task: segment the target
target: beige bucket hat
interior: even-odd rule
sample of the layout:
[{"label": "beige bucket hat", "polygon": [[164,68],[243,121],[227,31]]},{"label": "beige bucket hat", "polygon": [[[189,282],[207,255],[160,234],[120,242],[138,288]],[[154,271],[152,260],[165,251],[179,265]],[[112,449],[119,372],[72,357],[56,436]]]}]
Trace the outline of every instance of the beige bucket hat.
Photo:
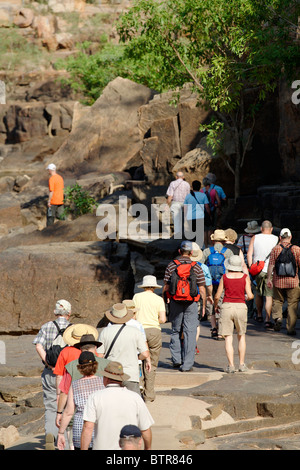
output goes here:
[{"label": "beige bucket hat", "polygon": [[82,336],[87,335],[93,335],[93,336],[96,342],[99,336],[99,332],[98,331],[95,327],[85,324],[75,324],[68,327],[67,327],[63,335],[63,339],[65,343],[71,346],[73,346],[78,343],[80,342]]},{"label": "beige bucket hat", "polygon": [[216,241],[228,241],[228,238],[227,238],[224,230],[218,229],[214,231],[214,232],[211,236],[211,240]]},{"label": "beige bucket hat", "polygon": [[147,275],[143,277],[143,279],[142,284],[137,287],[140,288],[151,287],[156,288],[161,288],[162,286],[157,284],[157,281],[155,276],[151,275]]},{"label": "beige bucket hat", "polygon": [[224,265],[226,269],[226,270],[231,271],[241,272],[243,270],[242,265],[242,261],[239,255],[234,255],[224,261]]},{"label": "beige bucket hat", "polygon": [[138,310],[135,305],[134,301],[130,299],[126,299],[122,301],[122,304],[126,305],[126,307],[127,309],[133,311],[131,312],[136,313]]},{"label": "beige bucket hat", "polygon": [[251,221],[247,223],[247,226],[244,231],[247,233],[259,233],[261,231],[261,227],[259,225],[257,221]]},{"label": "beige bucket hat", "polygon": [[190,257],[191,260],[194,261],[201,261],[203,254],[203,253],[198,244],[194,242],[192,244],[192,255]]},{"label": "beige bucket hat", "polygon": [[105,316],[107,317],[110,322],[120,324],[126,323],[128,321],[132,318],[133,318],[133,313],[132,311],[127,309],[126,305],[123,303],[117,303],[112,306],[111,310],[105,312]]}]

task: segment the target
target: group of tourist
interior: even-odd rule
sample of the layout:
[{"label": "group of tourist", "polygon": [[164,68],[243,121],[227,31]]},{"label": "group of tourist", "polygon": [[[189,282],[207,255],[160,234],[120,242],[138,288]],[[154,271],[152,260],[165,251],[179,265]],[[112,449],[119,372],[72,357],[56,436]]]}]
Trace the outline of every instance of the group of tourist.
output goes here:
[{"label": "group of tourist", "polygon": [[[84,324],[70,324],[71,304],[65,300],[57,300],[54,312],[55,320],[43,324],[33,343],[44,365],[42,376],[45,412],[46,449],[82,449],[151,449],[153,420],[146,403],[155,401],[155,377],[162,345],[161,324],[170,321],[172,326],[169,345],[173,367],[184,373],[193,369],[200,330],[200,322],[206,319],[211,322],[211,338],[224,341],[228,364],[224,371],[231,373],[248,371],[245,361],[248,317],[254,315],[255,322],[264,322],[265,327],[280,331],[283,317],[283,304],[287,300],[287,334],[295,335],[299,297],[299,284],[300,248],[292,243],[292,234],[288,228],[283,228],[278,236],[274,235],[272,223],[266,219],[260,226],[257,221],[250,221],[240,238],[234,229],[220,229],[218,219],[226,196],[221,187],[215,185],[215,175],[209,173],[203,181],[203,191],[199,181],[194,181],[191,187],[179,172],[166,193],[173,219],[175,236],[183,238],[179,243],[178,256],[169,262],[166,268],[162,285],[158,284],[155,275],[146,275],[138,287],[141,291],[117,304],[104,314],[105,324],[100,333],[97,328]],[[191,231],[198,230],[194,220],[203,219],[205,235],[201,248],[195,241],[182,237],[182,223],[184,218],[189,222]],[[233,342],[234,330],[238,339],[239,367],[235,369]],[[49,168],[52,179],[57,170]],[[162,296],[154,292],[162,287]]]}]

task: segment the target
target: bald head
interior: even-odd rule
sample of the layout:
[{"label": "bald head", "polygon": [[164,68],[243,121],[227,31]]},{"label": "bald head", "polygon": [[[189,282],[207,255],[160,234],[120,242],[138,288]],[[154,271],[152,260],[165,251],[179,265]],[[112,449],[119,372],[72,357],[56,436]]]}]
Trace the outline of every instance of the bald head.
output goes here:
[{"label": "bald head", "polygon": [[273,229],[272,223],[270,221],[266,220],[264,221],[263,221],[261,225],[261,229],[262,233],[272,233]]},{"label": "bald head", "polygon": [[184,176],[183,172],[180,171],[176,173],[176,178],[183,178]]}]

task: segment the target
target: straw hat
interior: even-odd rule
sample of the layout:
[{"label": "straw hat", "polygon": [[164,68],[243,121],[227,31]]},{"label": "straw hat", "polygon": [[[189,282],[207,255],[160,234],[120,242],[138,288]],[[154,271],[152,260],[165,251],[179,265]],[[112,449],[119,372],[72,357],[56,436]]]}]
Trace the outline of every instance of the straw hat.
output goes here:
[{"label": "straw hat", "polygon": [[85,335],[93,335],[95,341],[97,339],[99,335],[98,331],[95,327],[85,324],[75,324],[68,327],[67,327],[63,335],[63,339],[65,343],[71,346],[73,346],[78,343],[80,342],[82,336]]},{"label": "straw hat", "polygon": [[245,230],[246,233],[259,233],[261,230],[260,226],[259,226],[257,221],[251,221],[247,223],[247,226]]},{"label": "straw hat", "polygon": [[163,287],[159,285],[157,283],[156,277],[152,275],[147,275],[143,277],[143,281],[142,285],[137,286],[140,288],[151,287],[155,288],[159,288]]},{"label": "straw hat", "polygon": [[107,364],[104,370],[100,371],[101,374],[105,377],[118,381],[122,382],[127,381],[130,377],[130,376],[124,373],[122,364],[118,362],[112,361]]},{"label": "straw hat", "polygon": [[243,268],[242,267],[242,261],[239,255],[234,255],[224,261],[224,265],[226,269],[226,270],[231,271],[241,272]]},{"label": "straw hat", "polygon": [[132,311],[127,309],[126,305],[123,303],[117,303],[112,306],[111,310],[105,312],[105,316],[107,317],[110,322],[120,324],[126,323],[128,321],[133,318],[133,313]]},{"label": "straw hat", "polygon": [[224,230],[218,229],[214,231],[214,232],[211,236],[211,240],[216,241],[228,241],[228,238],[227,238]]},{"label": "straw hat", "polygon": [[225,230],[225,236],[227,237],[228,241],[234,242],[236,241],[238,236],[235,230],[234,230],[230,228],[229,228]]},{"label": "straw hat", "polygon": [[194,261],[200,261],[202,259],[203,253],[199,246],[199,245],[194,242],[192,244],[192,255],[190,257],[191,260]]}]

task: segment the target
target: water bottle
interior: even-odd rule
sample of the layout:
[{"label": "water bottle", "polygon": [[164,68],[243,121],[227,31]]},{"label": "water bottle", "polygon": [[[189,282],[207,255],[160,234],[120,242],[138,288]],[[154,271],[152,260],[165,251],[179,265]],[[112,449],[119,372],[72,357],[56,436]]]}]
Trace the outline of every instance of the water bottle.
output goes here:
[{"label": "water bottle", "polygon": [[48,217],[52,217],[52,208],[50,207],[48,207],[47,214]]}]

